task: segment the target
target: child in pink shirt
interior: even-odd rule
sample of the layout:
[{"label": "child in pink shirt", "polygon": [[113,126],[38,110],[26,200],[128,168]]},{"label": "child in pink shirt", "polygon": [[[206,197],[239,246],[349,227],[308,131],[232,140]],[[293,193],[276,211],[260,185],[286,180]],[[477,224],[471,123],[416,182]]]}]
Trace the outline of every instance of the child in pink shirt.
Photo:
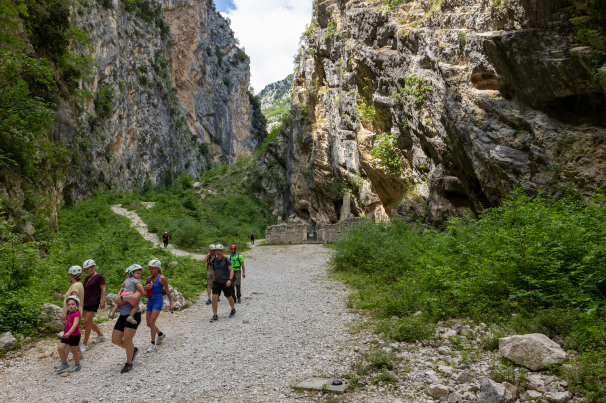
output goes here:
[{"label": "child in pink shirt", "polygon": [[80,301],[78,296],[69,296],[66,301],[67,307],[66,323],[65,324],[63,337],[58,347],[58,351],[61,359],[61,365],[54,371],[57,373],[61,373],[69,367],[68,363],[68,353],[63,345],[65,344],[69,345],[74,358],[74,366],[68,371],[71,373],[81,370],[80,359],[80,350],[79,346],[81,337],[79,326],[81,318],[81,315],[78,309]]}]

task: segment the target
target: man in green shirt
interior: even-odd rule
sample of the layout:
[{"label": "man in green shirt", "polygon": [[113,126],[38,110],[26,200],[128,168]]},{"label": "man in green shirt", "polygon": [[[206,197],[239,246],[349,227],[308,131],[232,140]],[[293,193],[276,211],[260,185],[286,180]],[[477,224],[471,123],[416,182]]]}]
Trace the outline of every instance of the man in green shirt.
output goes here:
[{"label": "man in green shirt", "polygon": [[246,278],[245,273],[244,259],[241,254],[237,253],[237,246],[234,244],[230,246],[230,254],[229,259],[232,264],[234,272],[234,281],[232,284],[232,295],[235,301],[236,299],[236,291],[237,293],[237,303],[241,303],[241,284],[242,278]]}]

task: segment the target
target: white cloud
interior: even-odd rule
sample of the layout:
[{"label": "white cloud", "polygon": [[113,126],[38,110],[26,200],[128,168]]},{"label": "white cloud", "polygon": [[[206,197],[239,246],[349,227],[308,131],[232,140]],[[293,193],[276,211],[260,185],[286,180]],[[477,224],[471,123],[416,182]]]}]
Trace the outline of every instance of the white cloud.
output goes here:
[{"label": "white cloud", "polygon": [[233,0],[236,9],[230,9],[224,15],[232,20],[231,26],[235,34],[251,59],[251,83],[257,92],[261,91],[266,85],[285,78],[293,72],[293,58],[299,46],[299,38],[305,27],[311,20],[312,8],[312,0]]}]

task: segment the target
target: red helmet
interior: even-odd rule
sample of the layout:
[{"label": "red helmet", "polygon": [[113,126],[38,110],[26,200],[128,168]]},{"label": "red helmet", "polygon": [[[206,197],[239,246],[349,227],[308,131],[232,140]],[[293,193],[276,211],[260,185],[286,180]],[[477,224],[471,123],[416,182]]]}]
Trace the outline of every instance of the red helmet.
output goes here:
[{"label": "red helmet", "polygon": [[237,251],[237,246],[234,244],[233,243],[230,247],[230,249],[236,249]]}]

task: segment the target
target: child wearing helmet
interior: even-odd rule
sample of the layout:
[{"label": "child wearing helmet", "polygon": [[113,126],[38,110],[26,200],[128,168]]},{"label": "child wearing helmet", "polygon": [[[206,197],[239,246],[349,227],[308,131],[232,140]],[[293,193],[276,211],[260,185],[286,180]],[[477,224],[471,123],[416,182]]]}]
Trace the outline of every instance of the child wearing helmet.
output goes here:
[{"label": "child wearing helmet", "polygon": [[[141,276],[143,268],[136,264],[127,268],[125,272],[126,278],[119,292],[120,297],[134,294],[138,289],[143,295],[144,291],[143,287],[140,283],[139,280]],[[130,323],[134,324],[138,323],[134,317],[140,307],[138,301],[132,301],[130,302],[125,302],[132,305],[131,312],[126,320]],[[109,314],[109,318],[114,318],[116,312],[122,304],[115,304],[113,311]]]},{"label": "child wearing helmet", "polygon": [[68,362],[68,353],[66,349],[63,345],[66,344],[69,346],[74,358],[74,366],[68,371],[71,373],[81,370],[80,359],[80,351],[79,347],[81,336],[79,326],[81,318],[81,314],[78,310],[81,304],[78,296],[68,296],[66,299],[67,311],[63,337],[58,347],[58,352],[61,359],[61,365],[55,369],[55,373],[61,373],[69,367]]}]

